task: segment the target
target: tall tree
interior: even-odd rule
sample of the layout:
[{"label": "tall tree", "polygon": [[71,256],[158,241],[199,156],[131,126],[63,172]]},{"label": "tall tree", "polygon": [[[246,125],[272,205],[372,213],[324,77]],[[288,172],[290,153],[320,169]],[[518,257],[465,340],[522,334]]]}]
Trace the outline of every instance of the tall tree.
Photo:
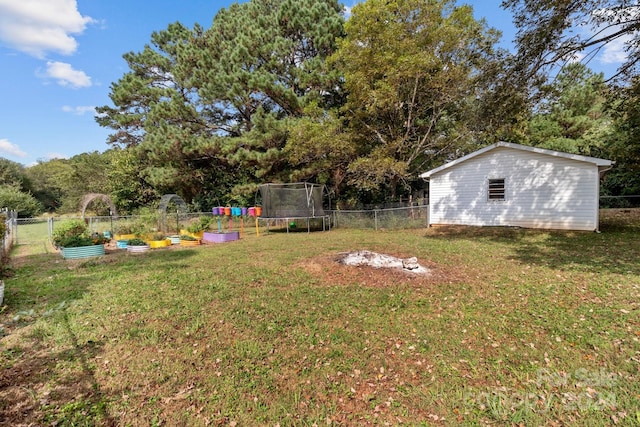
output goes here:
[{"label": "tall tree", "polygon": [[483,70],[494,57],[494,44],[498,41],[499,33],[487,27],[484,21],[476,21],[469,6],[458,7],[454,0],[369,0],[355,6],[345,27],[346,36],[334,58],[343,75],[348,96],[343,111],[352,135],[358,138],[359,158],[349,164],[350,182],[361,189],[374,191],[386,187],[393,198],[399,183],[405,185],[437,159],[444,159],[464,152],[466,143],[473,142],[468,126],[475,110],[475,104],[490,87],[483,75]]},{"label": "tall tree", "polygon": [[34,189],[32,177],[28,174],[28,168],[25,168],[22,164],[14,162],[4,158],[0,158],[0,208],[6,208],[17,211],[19,216],[34,216],[39,213],[43,208],[42,203],[34,197],[33,192]]},{"label": "tall tree", "polygon": [[32,182],[25,168],[22,164],[0,157],[0,185],[11,185],[20,189],[20,191],[27,192],[32,191]]},{"label": "tall tree", "polygon": [[145,152],[138,147],[134,146],[125,148],[112,150],[110,164],[111,166],[107,172],[108,188],[107,194],[109,194],[120,214],[131,213],[144,206],[153,206],[153,204],[158,202],[162,195],[159,191],[153,188],[146,176],[147,159],[145,157]]},{"label": "tall tree", "polygon": [[202,85],[200,93],[209,105],[219,106],[222,133],[228,137],[226,148],[230,161],[250,171],[256,179],[288,180],[291,169],[283,152],[288,133],[287,128],[290,121],[302,117],[306,106],[315,103],[322,108],[328,108],[334,100],[338,76],[326,67],[325,60],[336,49],[336,38],[343,34],[342,7],[335,0],[253,0],[246,3],[236,4],[219,12],[204,37],[204,48],[196,50],[198,65],[193,75]]},{"label": "tall tree", "polygon": [[616,96],[612,99],[610,107],[613,118],[613,131],[608,139],[606,147],[610,156],[616,163],[614,170],[610,174],[605,182],[605,186],[610,195],[640,195],[640,77],[635,77],[630,86],[615,91]]},{"label": "tall tree", "polygon": [[73,183],[71,177],[73,173],[73,168],[67,159],[53,159],[46,161],[40,161],[36,164],[27,168],[26,172],[34,184],[33,189],[33,194],[35,198],[41,202],[45,209],[49,212],[58,211],[63,205],[68,185]]},{"label": "tall tree", "polygon": [[514,22],[518,30],[517,39],[519,62],[518,72],[527,80],[533,77],[539,72],[575,60],[578,56],[587,61],[614,43],[623,43],[627,59],[619,68],[617,76],[624,79],[629,79],[638,73],[640,62],[640,7],[636,0],[503,0],[502,5],[514,13]]},{"label": "tall tree", "polygon": [[602,155],[602,148],[610,128],[611,119],[604,110],[607,92],[603,74],[591,72],[583,63],[571,63],[561,70],[557,77],[546,90],[547,95],[532,118],[529,127],[531,145],[578,154],[595,156]]},{"label": "tall tree", "polygon": [[[193,64],[187,61],[180,62],[180,53],[183,46],[191,43],[202,35],[202,30],[198,25],[191,31],[179,23],[173,23],[166,30],[152,33],[152,43],[139,53],[128,53],[123,55],[131,70],[116,83],[112,84],[110,97],[116,107],[99,107],[98,123],[116,131],[109,138],[110,143],[137,150],[143,168],[139,171],[146,181],[160,192],[178,193],[189,202],[205,189],[211,174],[204,173],[211,165],[225,158],[219,155],[220,150],[208,140],[218,131],[216,124],[207,120],[210,111],[200,101],[197,88],[190,85],[187,68]],[[145,194],[138,194],[134,199],[146,199]]]},{"label": "tall tree", "polygon": [[324,58],[333,51],[336,36],[342,32],[341,6],[336,1],[316,0],[254,0],[219,10],[209,30],[203,31],[198,25],[191,31],[178,23],[170,25],[168,30],[152,34],[152,44],[139,54],[130,53],[125,56],[132,70],[113,86],[111,96],[116,108],[100,107],[99,123],[116,130],[110,141],[125,146],[139,146],[148,162],[144,171],[147,181],[157,189],[176,192],[187,200],[228,197],[234,185],[243,188],[259,179],[285,179],[290,170],[282,153],[286,142],[288,119],[301,117],[305,105],[312,101],[329,102],[335,84],[324,64]]},{"label": "tall tree", "polygon": [[328,185],[335,198],[340,198],[347,174],[349,163],[354,160],[357,150],[355,139],[350,136],[342,121],[335,110],[327,112],[312,106],[307,109],[306,116],[292,122],[288,131],[287,144],[285,148],[285,154],[293,169],[290,176],[292,181],[312,181]]},{"label": "tall tree", "polygon": [[109,193],[107,174],[110,168],[110,150],[104,153],[94,152],[78,154],[69,159],[54,159],[47,161],[42,161],[26,169],[34,184],[34,195],[44,206],[48,211],[67,212],[78,212],[82,197],[88,193]]}]

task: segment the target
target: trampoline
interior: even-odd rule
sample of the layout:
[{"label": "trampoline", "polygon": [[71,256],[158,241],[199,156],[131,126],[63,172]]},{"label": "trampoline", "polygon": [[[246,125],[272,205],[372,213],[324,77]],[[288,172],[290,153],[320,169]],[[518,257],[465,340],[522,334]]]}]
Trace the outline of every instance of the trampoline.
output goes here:
[{"label": "trampoline", "polygon": [[285,220],[288,233],[290,228],[290,221],[301,220],[306,221],[307,232],[310,232],[310,221],[316,219],[322,221],[322,231],[328,230],[330,224],[329,217],[330,199],[325,185],[304,182],[296,183],[272,183],[259,185],[256,197],[256,205],[262,205],[261,219],[267,220]]}]

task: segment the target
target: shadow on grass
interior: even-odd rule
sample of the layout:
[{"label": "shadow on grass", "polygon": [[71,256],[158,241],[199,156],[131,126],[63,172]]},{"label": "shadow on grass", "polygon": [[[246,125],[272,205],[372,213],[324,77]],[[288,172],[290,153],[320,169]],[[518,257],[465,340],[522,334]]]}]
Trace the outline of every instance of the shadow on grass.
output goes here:
[{"label": "shadow on grass", "polygon": [[557,269],[562,269],[601,273],[630,274],[640,274],[640,238],[640,210],[602,213],[600,232],[534,230],[509,227],[475,227],[455,226],[429,230],[427,236],[431,238],[478,241],[486,240],[506,245],[513,252],[511,258],[527,264],[535,264]]},{"label": "shadow on grass", "polygon": [[25,347],[3,348],[0,360],[3,364],[0,374],[0,425],[95,425],[114,426],[118,424],[107,412],[108,401],[101,390],[89,362],[100,353],[104,343],[91,341],[80,343],[70,324],[67,313],[65,309],[58,318],[65,332],[65,349],[53,353],[40,341],[34,332],[31,340],[23,340]]},{"label": "shadow on grass", "polygon": [[640,274],[640,266],[638,262],[640,258],[640,245],[631,233],[598,234],[594,233],[573,235],[556,233],[550,233],[544,240],[536,242],[521,242],[514,248],[515,258],[525,263],[542,265],[557,269],[575,270],[598,273],[631,274]]},{"label": "shadow on grass", "polygon": [[[5,278],[5,305],[0,308],[0,426],[27,425],[118,425],[107,413],[108,398],[103,395],[90,364],[100,353],[104,343],[91,341],[80,343],[74,331],[67,310],[69,303],[84,297],[93,285],[101,283],[115,271],[137,270],[159,266],[177,266],[188,265],[188,259],[194,256],[194,251],[187,249],[159,250],[139,255],[128,254],[124,251],[113,251],[102,257],[66,260],[57,253],[21,255],[11,278]],[[64,333],[64,349],[52,352],[46,342],[50,329],[39,322],[46,318],[46,324],[58,324]],[[17,340],[9,339],[9,335],[16,335]]]},{"label": "shadow on grass", "polygon": [[42,316],[58,310],[75,300],[81,299],[94,284],[104,282],[106,276],[116,271],[126,273],[146,268],[189,267],[188,259],[194,256],[194,252],[188,249],[160,250],[134,255],[121,251],[108,252],[105,256],[81,259],[65,260],[57,253],[30,255],[23,255],[13,270],[11,277],[5,278],[5,290],[3,306],[0,310],[0,337],[30,324]]}]

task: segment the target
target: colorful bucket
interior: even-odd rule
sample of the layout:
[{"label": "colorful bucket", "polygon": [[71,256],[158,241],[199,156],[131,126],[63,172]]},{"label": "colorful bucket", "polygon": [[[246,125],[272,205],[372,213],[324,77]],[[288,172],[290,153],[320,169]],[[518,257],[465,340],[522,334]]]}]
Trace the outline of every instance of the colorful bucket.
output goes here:
[{"label": "colorful bucket", "polygon": [[260,207],[256,206],[255,209],[255,215],[257,216],[261,216],[262,214],[262,207]]},{"label": "colorful bucket", "polygon": [[147,241],[147,243],[152,249],[155,248],[159,248],[169,246],[172,244],[170,239],[165,239],[161,240],[153,240]]},{"label": "colorful bucket", "polygon": [[148,252],[150,250],[150,246],[147,244],[145,245],[127,246],[127,252],[130,253],[136,254]]},{"label": "colorful bucket", "polygon": [[241,214],[242,216],[246,216],[247,214],[247,209],[246,207],[242,207],[241,210]]},{"label": "colorful bucket", "polygon": [[241,209],[238,207],[232,207],[232,215],[235,216],[240,216],[241,214]]},{"label": "colorful bucket", "polygon": [[219,209],[218,207],[214,207],[213,209],[212,207],[212,214],[215,216],[219,215]]},{"label": "colorful bucket", "polygon": [[230,216],[231,214],[231,207],[225,207],[224,210],[224,215],[226,216]]},{"label": "colorful bucket", "polygon": [[137,236],[134,234],[129,233],[127,234],[115,234],[114,238],[117,240],[129,240],[134,238]]},{"label": "colorful bucket", "polygon": [[249,216],[254,217],[255,215],[255,209],[254,207],[250,207],[249,206],[248,211]]}]

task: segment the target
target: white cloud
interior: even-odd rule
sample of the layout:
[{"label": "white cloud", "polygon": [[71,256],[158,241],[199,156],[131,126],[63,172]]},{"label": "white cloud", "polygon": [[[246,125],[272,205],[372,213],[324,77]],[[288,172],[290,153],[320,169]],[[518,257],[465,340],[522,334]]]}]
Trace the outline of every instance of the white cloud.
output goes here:
[{"label": "white cloud", "polygon": [[38,58],[44,58],[47,52],[55,52],[67,55],[74,53],[77,48],[77,42],[73,36],[82,33],[88,24],[96,22],[90,17],[81,15],[77,8],[77,0],[0,0],[0,42],[21,51]]},{"label": "white cloud", "polygon": [[56,61],[47,61],[47,68],[45,76],[56,80],[58,84],[62,86],[76,88],[88,87],[92,86],[91,78],[82,71],[74,70],[70,64]]},{"label": "white cloud", "polygon": [[600,62],[607,64],[620,64],[626,61],[628,57],[628,53],[624,50],[625,46],[625,43],[631,40],[631,36],[626,36],[615,40],[605,45],[603,52],[599,58]]},{"label": "white cloud", "polygon": [[[632,23],[640,19],[640,6],[634,5],[617,8],[605,8],[594,10],[592,13],[593,18],[602,24],[589,34],[592,36],[598,38],[609,36],[619,31],[625,27],[628,29],[632,27]],[[613,64],[618,65],[628,61],[629,53],[625,51],[625,45],[631,42],[635,34],[626,34],[616,38],[604,45],[601,52],[597,57],[598,61],[604,64]]]},{"label": "white cloud", "polygon": [[78,106],[74,107],[68,106],[63,106],[62,109],[65,112],[74,113],[72,114],[79,115],[83,115],[86,113],[90,113],[94,115],[95,115],[96,111],[94,106]]},{"label": "white cloud", "polygon": [[4,153],[15,156],[20,157],[26,157],[27,153],[23,151],[16,145],[12,143],[7,139],[0,139],[0,153]]}]

